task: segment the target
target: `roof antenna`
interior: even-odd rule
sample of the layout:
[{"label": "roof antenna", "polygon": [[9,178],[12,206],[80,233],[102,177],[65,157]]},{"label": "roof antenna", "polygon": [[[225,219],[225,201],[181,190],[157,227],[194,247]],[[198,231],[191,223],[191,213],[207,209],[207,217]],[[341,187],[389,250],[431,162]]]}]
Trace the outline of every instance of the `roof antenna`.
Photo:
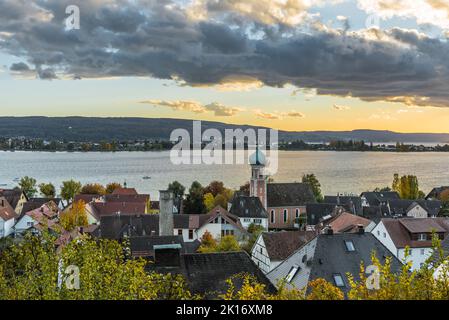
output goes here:
[{"label": "roof antenna", "polygon": [[125,179],[124,183],[124,187],[126,190],[127,186],[127,183]]}]

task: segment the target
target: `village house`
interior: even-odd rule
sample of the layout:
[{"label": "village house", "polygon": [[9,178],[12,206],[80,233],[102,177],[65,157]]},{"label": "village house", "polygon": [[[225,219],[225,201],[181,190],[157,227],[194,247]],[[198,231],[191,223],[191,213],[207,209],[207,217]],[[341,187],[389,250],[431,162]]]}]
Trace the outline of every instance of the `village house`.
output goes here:
[{"label": "village house", "polygon": [[412,261],[412,270],[419,269],[422,265],[433,252],[432,241],[432,231],[441,240],[445,239],[449,231],[449,218],[424,218],[420,219],[412,218],[402,218],[400,219],[382,219],[378,225],[372,230],[372,234],[388,248],[397,258],[401,260],[405,259],[406,248],[409,248],[409,255],[405,261]]},{"label": "village house", "polygon": [[260,198],[252,196],[248,196],[236,194],[231,201],[229,211],[231,214],[239,219],[241,225],[246,229],[251,225],[257,225],[261,226],[264,230],[268,230],[268,214],[266,210],[261,203]]},{"label": "village house", "polygon": [[341,207],[335,204],[323,203],[306,203],[306,215],[305,226],[307,230],[315,230],[315,226],[326,220],[328,220],[340,213],[344,212],[344,208]]},{"label": "village house", "polygon": [[296,250],[316,236],[315,232],[307,231],[282,231],[278,232],[264,232],[259,235],[252,249],[251,254],[252,259],[262,271],[266,274],[275,268],[292,254]]},{"label": "village house", "polygon": [[0,197],[0,238],[3,238],[8,236],[12,234],[14,230],[13,229],[14,224],[17,218],[18,218],[18,214],[15,212],[13,208],[6,199],[4,196]]},{"label": "village house", "polygon": [[401,217],[426,218],[431,217],[437,217],[442,207],[442,202],[438,200],[415,200],[397,199],[392,200],[388,200],[382,205],[380,207],[384,216]]},{"label": "village house", "polygon": [[388,200],[395,200],[400,199],[400,197],[398,193],[394,191],[387,191],[385,192],[364,192],[361,194],[362,206],[365,207],[378,207],[384,204]]},{"label": "village house", "polygon": [[280,230],[287,229],[294,229],[296,223],[301,215],[306,215],[306,203],[311,203],[316,202],[313,192],[309,185],[302,183],[267,183],[268,177],[265,173],[266,160],[264,154],[257,148],[255,153],[250,156],[249,161],[251,168],[250,191],[250,197],[258,197],[262,205],[268,213],[268,228]]},{"label": "village house", "polygon": [[362,229],[355,233],[341,233],[335,234],[330,227],[326,232],[317,236],[297,250],[268,274],[266,275],[274,285],[278,285],[284,281],[284,285],[288,288],[305,289],[310,281],[321,278],[336,286],[346,295],[350,289],[349,281],[347,277],[348,273],[354,276],[355,280],[359,280],[360,264],[363,262],[365,266],[371,265],[371,256],[374,252],[381,263],[385,263],[387,258],[391,256],[391,270],[394,274],[400,272],[402,264],[384,245],[371,234],[366,232]]},{"label": "village house", "polygon": [[[154,254],[154,263],[147,263],[147,271],[161,273],[179,274],[184,276],[188,287],[192,294],[204,296],[207,299],[217,299],[226,292],[229,287],[227,280],[238,275],[245,274],[254,277],[255,280],[265,286],[266,291],[271,294],[276,293],[277,289],[270,282],[262,271],[256,266],[247,253],[243,251],[239,252],[199,253],[182,253],[182,248],[180,244],[174,244],[170,245],[157,245],[153,246]],[[242,283],[238,278],[235,282],[235,290],[240,290]]]},{"label": "village house", "polygon": [[22,213],[24,204],[29,200],[23,191],[19,189],[0,189],[0,196],[5,197],[5,198],[17,214],[21,214]]},{"label": "village house", "polygon": [[441,197],[442,194],[449,194],[449,186],[443,186],[439,187],[433,188],[425,198],[427,200],[442,200]]},{"label": "village house", "polygon": [[362,198],[358,196],[356,196],[336,195],[338,196],[325,196],[323,202],[324,203],[334,204],[340,206],[342,206],[346,211],[351,213],[355,215],[363,215]]},{"label": "village house", "polygon": [[324,229],[330,226],[335,233],[354,233],[359,232],[359,229],[362,228],[367,232],[371,232],[377,224],[372,221],[363,217],[346,212],[343,212],[329,219],[322,222],[319,229]]},{"label": "village house", "polygon": [[239,242],[244,241],[249,235],[240,222],[239,218],[228,212],[224,209],[218,206],[206,214],[179,214],[173,213],[173,196],[161,191],[160,206],[160,214],[128,213],[104,215],[100,215],[100,236],[102,237],[120,240],[124,237],[160,235],[165,236],[180,235],[185,243],[198,241],[207,231],[217,240],[226,235],[234,235]]},{"label": "village house", "polygon": [[40,207],[30,211],[22,213],[21,215],[17,220],[17,222],[14,226],[14,230],[15,236],[19,236],[28,231],[35,232],[40,232],[45,229],[55,230],[60,229],[59,222],[60,208],[52,201],[44,204]]}]

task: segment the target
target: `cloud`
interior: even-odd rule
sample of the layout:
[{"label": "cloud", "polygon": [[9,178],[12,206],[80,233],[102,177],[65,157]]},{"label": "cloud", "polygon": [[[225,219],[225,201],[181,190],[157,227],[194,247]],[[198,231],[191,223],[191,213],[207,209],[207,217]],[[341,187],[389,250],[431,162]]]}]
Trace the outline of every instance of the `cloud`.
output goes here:
[{"label": "cloud", "polygon": [[281,120],[281,119],[290,117],[291,118],[302,118],[306,116],[302,113],[297,111],[283,112],[266,112],[262,111],[259,109],[252,110],[256,116],[263,119],[272,120]]},{"label": "cloud", "polygon": [[340,111],[348,110],[351,108],[347,106],[334,104],[333,107],[333,109]]},{"label": "cloud", "polygon": [[395,17],[415,19],[417,23],[423,25],[427,24],[437,26],[444,29],[449,29],[449,3],[445,0],[358,0],[358,6],[363,10],[371,14],[375,14],[381,18],[386,19]]},{"label": "cloud", "polygon": [[213,112],[215,116],[232,116],[245,109],[235,107],[229,107],[219,103],[215,102],[208,104],[204,105],[198,102],[194,101],[187,101],[181,100],[175,101],[153,100],[148,100],[142,101],[140,103],[163,107],[168,107],[176,111],[187,111],[196,113],[200,113]]},{"label": "cloud", "polygon": [[[35,70],[40,79],[139,77],[177,80],[181,85],[232,88],[236,84],[235,88],[270,86],[276,88],[291,85],[316,94],[359,98],[365,101],[387,101],[420,106],[449,107],[449,43],[414,31],[401,29],[345,31],[324,27],[317,19],[305,14],[314,6],[321,5],[325,1],[276,1],[204,0],[197,4],[198,16],[192,16],[194,9],[191,5],[170,0],[86,0],[79,3],[81,15],[81,30],[64,30],[65,7],[73,2],[69,0],[25,1],[0,0],[0,34],[8,34],[0,43],[0,51],[20,58],[28,63],[30,69]],[[425,2],[443,13],[444,5],[430,0]],[[378,6],[368,10],[383,10],[382,4],[391,2],[377,0]],[[239,85],[234,79],[252,79]],[[406,1],[399,1],[400,6],[406,5]]]},{"label": "cloud", "polygon": [[28,65],[25,63],[21,62],[19,63],[14,63],[10,66],[10,70],[13,71],[20,72],[25,71],[29,71],[30,69]]}]

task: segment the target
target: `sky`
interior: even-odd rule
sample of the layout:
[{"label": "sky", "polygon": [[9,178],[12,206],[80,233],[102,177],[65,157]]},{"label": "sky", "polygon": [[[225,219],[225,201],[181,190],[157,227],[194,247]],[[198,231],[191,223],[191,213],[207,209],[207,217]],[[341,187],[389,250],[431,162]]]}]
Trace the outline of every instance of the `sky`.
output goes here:
[{"label": "sky", "polygon": [[[449,0],[132,0],[0,0],[0,116],[73,116],[176,118],[218,121],[227,123],[259,125],[292,131],[371,129],[404,132],[449,132]],[[79,8],[79,28],[73,28],[74,11],[65,11],[70,5]]]}]

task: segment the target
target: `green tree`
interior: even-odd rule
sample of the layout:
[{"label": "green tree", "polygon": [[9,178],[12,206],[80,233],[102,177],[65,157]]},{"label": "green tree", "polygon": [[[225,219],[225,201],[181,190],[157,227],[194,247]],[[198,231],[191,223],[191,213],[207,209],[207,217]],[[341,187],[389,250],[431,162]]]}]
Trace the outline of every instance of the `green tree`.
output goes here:
[{"label": "green tree", "polygon": [[212,193],[206,193],[204,196],[204,197],[203,201],[206,208],[207,213],[215,207],[215,199]]},{"label": "green tree", "polygon": [[191,186],[184,202],[184,213],[189,214],[199,214],[206,213],[206,208],[203,201],[204,193],[204,189],[201,184],[197,181],[194,181]]},{"label": "green tree", "polygon": [[19,186],[27,196],[28,198],[32,198],[37,193],[36,182],[37,184],[36,179],[33,178],[28,176],[22,177],[19,183]]},{"label": "green tree", "polygon": [[307,184],[311,187],[316,200],[316,201],[321,202],[323,201],[323,196],[321,192],[321,185],[315,175],[315,174],[311,173],[313,174],[304,174],[302,178],[302,182]]},{"label": "green tree", "polygon": [[50,198],[54,198],[56,195],[56,190],[54,185],[50,183],[40,183],[39,186],[40,193],[45,197]]},{"label": "green tree", "polygon": [[73,180],[63,181],[61,188],[61,197],[68,202],[69,202],[73,201],[74,197],[79,193],[82,187],[81,183]]},{"label": "green tree", "polygon": [[185,187],[179,182],[178,181],[174,181],[168,185],[168,191],[169,191],[173,192],[175,205],[178,210],[178,213],[180,210],[182,201],[184,198],[185,191]]}]

